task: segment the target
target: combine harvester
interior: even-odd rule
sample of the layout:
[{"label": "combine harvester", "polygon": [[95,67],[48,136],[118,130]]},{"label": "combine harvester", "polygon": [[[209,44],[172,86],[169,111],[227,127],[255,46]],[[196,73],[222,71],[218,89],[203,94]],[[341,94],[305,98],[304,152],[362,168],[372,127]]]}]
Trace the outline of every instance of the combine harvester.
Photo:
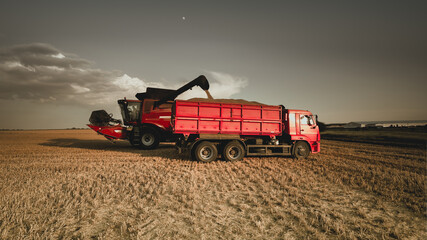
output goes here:
[{"label": "combine harvester", "polygon": [[143,149],[156,149],[161,141],[175,141],[174,136],[172,133],[170,118],[171,118],[171,109],[174,99],[179,95],[195,86],[198,86],[207,92],[209,98],[210,96],[208,91],[209,87],[209,83],[205,76],[202,75],[176,90],[156,88],[152,88],[148,87],[146,92],[136,94],[137,100],[130,100],[124,99],[118,100],[123,120],[123,126],[121,121],[114,118],[104,110],[93,111],[90,117],[88,126],[95,131],[112,141],[117,139],[128,140],[131,145],[139,147]]},{"label": "combine harvester", "polygon": [[[317,123],[317,117],[307,110],[295,110],[287,109],[283,106],[274,106],[242,100],[224,99],[212,99],[208,91],[209,84],[205,76],[202,75],[177,90],[153,88],[147,88],[147,92],[135,94],[138,100],[130,100],[122,99],[118,101],[123,119],[123,126],[120,120],[114,119],[103,110],[93,111],[91,117],[89,127],[110,140],[120,139],[127,140],[133,145],[146,149],[153,149],[157,147],[160,141],[174,141],[179,152],[189,151],[192,159],[203,162],[211,162],[220,156],[227,161],[239,161],[245,156],[292,156],[299,159],[307,158],[310,153],[316,153],[320,151],[320,135]],[[209,99],[174,100],[176,97],[195,86],[200,86],[207,94]]]}]

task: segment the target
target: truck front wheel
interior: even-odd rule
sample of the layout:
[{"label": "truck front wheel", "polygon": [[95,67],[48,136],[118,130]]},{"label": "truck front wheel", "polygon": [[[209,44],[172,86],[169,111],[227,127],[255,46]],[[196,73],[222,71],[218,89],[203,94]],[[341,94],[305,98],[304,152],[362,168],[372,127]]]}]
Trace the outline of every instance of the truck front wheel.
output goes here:
[{"label": "truck front wheel", "polygon": [[297,141],[299,142],[296,142],[293,148],[293,157],[298,159],[301,160],[308,158],[310,151],[309,147],[307,143],[302,141]]},{"label": "truck front wheel", "polygon": [[245,154],[245,150],[243,146],[239,142],[235,141],[230,141],[232,142],[227,143],[223,150],[223,156],[224,160],[232,162],[234,162],[242,160]]},{"label": "truck front wheel", "polygon": [[160,140],[159,141],[160,136],[159,135],[155,130],[150,129],[147,129],[143,130],[141,137],[140,147],[145,150],[148,150],[157,148],[159,144]]},{"label": "truck front wheel", "polygon": [[218,157],[218,152],[216,146],[212,143],[208,141],[203,141],[197,145],[193,150],[192,156],[194,156],[195,160],[207,163],[208,162],[210,162],[214,160]]}]

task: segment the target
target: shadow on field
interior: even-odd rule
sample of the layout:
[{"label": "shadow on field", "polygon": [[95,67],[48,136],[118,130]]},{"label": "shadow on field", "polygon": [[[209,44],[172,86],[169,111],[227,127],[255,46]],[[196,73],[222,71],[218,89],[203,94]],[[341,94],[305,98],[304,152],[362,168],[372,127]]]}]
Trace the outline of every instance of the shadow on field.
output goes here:
[{"label": "shadow on field", "polygon": [[44,146],[66,148],[73,148],[93,150],[98,150],[111,151],[141,154],[142,157],[162,157],[177,160],[185,160],[185,156],[178,155],[173,143],[161,143],[157,149],[153,150],[144,150],[131,146],[128,142],[120,141],[113,143],[106,140],[86,140],[71,138],[57,138],[55,139],[50,139],[46,142],[38,144]]}]

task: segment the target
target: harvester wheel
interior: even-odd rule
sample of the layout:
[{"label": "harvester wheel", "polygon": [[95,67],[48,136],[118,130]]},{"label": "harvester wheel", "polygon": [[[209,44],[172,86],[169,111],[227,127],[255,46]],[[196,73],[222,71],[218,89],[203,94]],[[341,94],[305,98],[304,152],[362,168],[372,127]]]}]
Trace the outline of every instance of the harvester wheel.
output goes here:
[{"label": "harvester wheel", "polygon": [[130,140],[129,143],[130,141],[131,146],[136,147],[140,146],[140,144],[141,144],[139,140],[137,141]]},{"label": "harvester wheel", "polygon": [[147,150],[154,149],[158,147],[160,141],[160,137],[157,131],[148,128],[143,130],[140,143],[140,147],[145,150]]},{"label": "harvester wheel", "polygon": [[293,148],[293,157],[299,160],[302,160],[308,158],[310,151],[309,147],[307,143],[302,141],[297,141]]},{"label": "harvester wheel", "polygon": [[192,156],[194,156],[195,160],[207,163],[217,159],[218,155],[218,151],[215,145],[212,143],[208,141],[201,141],[196,147],[192,149]]},{"label": "harvester wheel", "polygon": [[223,154],[222,155],[224,159],[224,160],[232,162],[234,162],[242,160],[245,154],[245,150],[243,146],[237,141],[232,141],[228,143],[227,143],[223,150]]}]

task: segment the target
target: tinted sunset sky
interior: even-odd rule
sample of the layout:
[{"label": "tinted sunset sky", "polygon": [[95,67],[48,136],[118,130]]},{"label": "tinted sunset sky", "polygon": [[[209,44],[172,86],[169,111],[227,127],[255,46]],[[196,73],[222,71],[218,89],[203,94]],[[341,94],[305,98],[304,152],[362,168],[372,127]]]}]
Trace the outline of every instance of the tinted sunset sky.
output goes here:
[{"label": "tinted sunset sky", "polygon": [[[319,120],[329,123],[336,122],[390,120],[427,120],[427,4],[423,1],[317,1],[8,1],[0,0],[0,109],[1,115],[0,128],[53,128],[84,127],[92,110],[105,109],[119,118],[117,99],[124,97],[131,98],[138,92],[144,92],[147,86],[176,88],[202,74],[210,80],[213,98],[239,98],[271,104],[283,104],[288,108],[307,109],[319,115]],[[195,91],[183,97],[199,95],[202,91]]]}]

